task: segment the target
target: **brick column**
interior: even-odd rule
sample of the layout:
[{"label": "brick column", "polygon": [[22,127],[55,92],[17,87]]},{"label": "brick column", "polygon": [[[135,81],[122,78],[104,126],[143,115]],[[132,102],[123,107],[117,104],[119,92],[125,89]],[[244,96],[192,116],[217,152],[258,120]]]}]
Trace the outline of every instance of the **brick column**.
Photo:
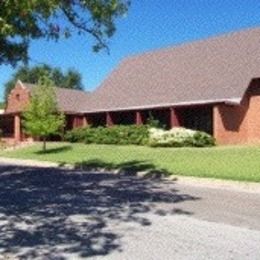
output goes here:
[{"label": "brick column", "polygon": [[113,126],[114,123],[113,122],[112,114],[109,112],[107,112],[106,115],[106,126],[108,127]]},{"label": "brick column", "polygon": [[89,126],[89,119],[87,115],[84,115],[83,118],[83,127],[85,127]]},{"label": "brick column", "polygon": [[17,140],[17,142],[21,141],[21,120],[20,115],[15,115],[14,118],[14,138],[16,142]]},{"label": "brick column", "polygon": [[179,116],[176,110],[177,109],[171,108],[170,109],[170,124],[171,128],[176,127],[182,126],[181,125],[181,124]]},{"label": "brick column", "polygon": [[141,111],[136,111],[136,118],[135,120],[136,122],[135,121],[136,125],[142,125],[143,123],[143,119]]},{"label": "brick column", "polygon": [[73,128],[77,128],[78,126],[78,116],[74,116],[73,114],[73,122],[72,120],[73,124]]}]

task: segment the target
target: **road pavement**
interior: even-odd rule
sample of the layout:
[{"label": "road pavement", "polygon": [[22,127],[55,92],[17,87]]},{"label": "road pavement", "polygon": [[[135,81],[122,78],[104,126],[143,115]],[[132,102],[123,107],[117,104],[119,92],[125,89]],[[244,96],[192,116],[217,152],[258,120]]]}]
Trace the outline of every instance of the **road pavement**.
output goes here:
[{"label": "road pavement", "polygon": [[153,178],[141,178],[131,174],[116,175],[107,173],[94,173],[76,170],[16,165],[0,163],[0,259],[120,259],[160,260],[177,259],[260,259],[260,193],[233,188],[222,188],[209,182],[205,183],[187,182],[164,180]]}]

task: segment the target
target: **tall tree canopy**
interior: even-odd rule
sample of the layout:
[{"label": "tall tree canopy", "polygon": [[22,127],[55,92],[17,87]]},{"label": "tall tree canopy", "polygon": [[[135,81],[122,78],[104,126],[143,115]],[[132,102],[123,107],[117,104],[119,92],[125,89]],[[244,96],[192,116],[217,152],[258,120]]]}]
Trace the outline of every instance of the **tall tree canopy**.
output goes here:
[{"label": "tall tree canopy", "polygon": [[96,51],[107,47],[107,39],[113,35],[115,31],[115,19],[121,16],[127,11],[130,1],[128,0],[42,0],[4,0],[0,2],[0,64],[8,64],[15,65],[20,61],[26,62],[28,59],[28,48],[30,40],[44,38],[57,40],[61,37],[69,37],[75,33],[91,35],[95,40],[93,48]]},{"label": "tall tree canopy", "polygon": [[28,83],[37,84],[43,76],[47,76],[54,82],[55,86],[60,87],[78,89],[83,89],[82,82],[81,74],[75,70],[70,69],[64,73],[58,68],[53,68],[47,65],[42,65],[33,67],[23,66],[21,67],[14,73],[9,81],[5,83],[5,99],[6,101],[10,92],[14,87],[18,79],[24,82]]}]

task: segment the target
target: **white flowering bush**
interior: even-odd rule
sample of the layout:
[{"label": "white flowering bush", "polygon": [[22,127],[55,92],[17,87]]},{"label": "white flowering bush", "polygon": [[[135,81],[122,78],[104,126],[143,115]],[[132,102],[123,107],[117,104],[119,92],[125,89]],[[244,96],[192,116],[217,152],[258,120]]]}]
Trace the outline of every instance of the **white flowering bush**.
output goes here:
[{"label": "white flowering bush", "polygon": [[179,127],[175,127],[177,128],[173,128],[170,130],[165,130],[153,128],[149,129],[149,145],[153,147],[184,147],[188,146],[195,147],[202,147],[211,146],[215,145],[215,141],[213,137],[206,133],[199,131],[192,130]]}]

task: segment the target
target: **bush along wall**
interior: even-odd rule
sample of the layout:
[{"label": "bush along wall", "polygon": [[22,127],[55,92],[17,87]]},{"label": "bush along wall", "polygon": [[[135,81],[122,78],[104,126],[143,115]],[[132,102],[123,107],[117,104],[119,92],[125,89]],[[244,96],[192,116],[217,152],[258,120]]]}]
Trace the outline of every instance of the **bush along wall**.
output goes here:
[{"label": "bush along wall", "polygon": [[144,125],[142,126],[131,125],[129,126],[117,125],[109,128],[105,127],[100,127],[94,128],[90,127],[73,129],[65,134],[65,140],[71,142],[80,142],[88,144],[110,144],[127,145],[131,144],[136,145],[144,145],[148,144],[149,135],[149,131],[148,127]]},{"label": "bush along wall", "polygon": [[198,131],[182,128],[171,128],[173,129],[167,131],[160,129],[152,128],[150,129],[149,130],[149,140],[148,144],[152,147],[207,147],[214,146],[215,144],[215,139],[210,135],[204,132]]},{"label": "bush along wall", "polygon": [[104,127],[91,128],[93,127],[81,128],[77,128],[67,132],[65,136],[65,140],[71,142],[79,142],[89,144],[102,144],[125,145],[148,145],[152,147],[209,147],[215,145],[215,139],[210,135],[200,131],[196,131],[183,128],[174,128],[170,130],[165,130],[156,128],[152,128],[146,125],[140,126],[132,125],[128,126],[119,125],[108,128]]}]

